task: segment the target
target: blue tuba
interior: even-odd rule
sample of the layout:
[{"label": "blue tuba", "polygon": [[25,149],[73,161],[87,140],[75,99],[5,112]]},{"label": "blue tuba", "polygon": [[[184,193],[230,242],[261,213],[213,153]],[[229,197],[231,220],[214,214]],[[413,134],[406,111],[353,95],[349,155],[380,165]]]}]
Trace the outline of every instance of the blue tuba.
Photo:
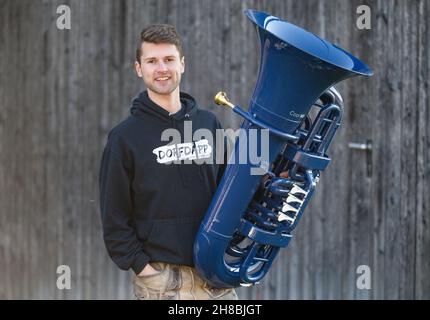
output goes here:
[{"label": "blue tuba", "polygon": [[[326,152],[341,121],[343,109],[342,97],[333,86],[338,82],[357,75],[371,76],[372,72],[368,66],[346,51],[286,21],[259,11],[245,9],[245,13],[256,29],[261,46],[259,72],[248,112],[230,102],[224,92],[218,93],[215,98],[216,103],[230,108],[244,119],[232,153],[221,181],[197,233],[194,248],[194,261],[198,274],[214,287],[226,287],[249,286],[259,282],[266,274],[281,248],[289,244],[292,234],[309,202],[321,173],[331,161]],[[252,129],[258,129],[260,139],[264,131],[269,134],[267,161],[236,163],[243,150],[255,147],[260,153],[263,149],[261,139],[253,142],[246,138]],[[262,174],[252,174],[253,169],[261,170]]]}]

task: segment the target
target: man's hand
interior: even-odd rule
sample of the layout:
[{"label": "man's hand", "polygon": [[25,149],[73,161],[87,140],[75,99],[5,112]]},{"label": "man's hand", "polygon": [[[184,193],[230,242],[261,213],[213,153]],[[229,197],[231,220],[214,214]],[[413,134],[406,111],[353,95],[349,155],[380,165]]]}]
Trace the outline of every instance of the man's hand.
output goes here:
[{"label": "man's hand", "polygon": [[162,272],[158,271],[155,269],[148,263],[144,268],[138,275],[140,277],[144,276],[148,276],[158,274]]},{"label": "man's hand", "polygon": [[282,172],[278,175],[283,178],[288,178],[288,171],[283,171],[285,172]]}]

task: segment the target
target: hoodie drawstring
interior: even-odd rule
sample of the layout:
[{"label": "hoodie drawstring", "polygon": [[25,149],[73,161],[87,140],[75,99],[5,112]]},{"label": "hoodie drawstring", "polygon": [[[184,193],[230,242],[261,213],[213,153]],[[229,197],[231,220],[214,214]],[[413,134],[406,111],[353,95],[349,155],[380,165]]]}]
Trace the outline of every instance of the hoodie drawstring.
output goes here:
[{"label": "hoodie drawstring", "polygon": [[[181,179],[182,183],[182,184],[184,187],[188,187],[188,184],[186,182],[185,175],[182,168],[182,164],[181,164],[177,166],[178,168],[179,175]],[[176,121],[174,117],[172,117],[173,124],[173,128],[175,129],[179,129],[177,127]]]}]

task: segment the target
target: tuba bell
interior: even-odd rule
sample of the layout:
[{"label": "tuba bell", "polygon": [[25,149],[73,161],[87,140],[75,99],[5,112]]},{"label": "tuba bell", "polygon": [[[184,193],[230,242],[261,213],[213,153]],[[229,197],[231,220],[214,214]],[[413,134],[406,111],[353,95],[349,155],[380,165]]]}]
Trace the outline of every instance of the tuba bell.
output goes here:
[{"label": "tuba bell", "polygon": [[[371,76],[373,71],[369,67],[351,54],[307,31],[267,13],[251,10],[245,10],[246,15],[255,27],[260,43],[260,58],[258,75],[248,112],[230,102],[224,92],[217,93],[215,103],[228,107],[244,118],[241,128],[246,135],[251,129],[266,129],[269,133],[268,163],[264,165],[249,163],[236,164],[229,160],[225,172],[197,233],[194,246],[194,261],[198,274],[214,287],[226,287],[249,286],[259,282],[267,273],[280,249],[287,246],[298,223],[311,197],[321,173],[330,162],[327,150],[342,119],[343,105],[342,98],[334,86],[338,82],[357,75]],[[238,136],[231,158],[238,159],[241,150],[249,141]],[[264,168],[264,175],[250,174],[252,168]],[[288,176],[280,176],[280,172],[287,172]],[[257,144],[257,149],[261,150],[262,146]]]}]

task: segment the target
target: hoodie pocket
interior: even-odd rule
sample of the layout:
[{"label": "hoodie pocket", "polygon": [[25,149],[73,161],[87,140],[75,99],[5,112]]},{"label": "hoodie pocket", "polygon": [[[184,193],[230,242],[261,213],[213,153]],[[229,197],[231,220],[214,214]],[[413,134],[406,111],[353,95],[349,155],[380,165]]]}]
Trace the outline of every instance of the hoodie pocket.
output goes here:
[{"label": "hoodie pocket", "polygon": [[151,231],[144,246],[144,250],[150,255],[153,260],[168,261],[172,263],[183,264],[192,264],[193,258],[194,241],[201,222],[201,218],[176,218],[178,219],[157,220],[153,220]]}]

